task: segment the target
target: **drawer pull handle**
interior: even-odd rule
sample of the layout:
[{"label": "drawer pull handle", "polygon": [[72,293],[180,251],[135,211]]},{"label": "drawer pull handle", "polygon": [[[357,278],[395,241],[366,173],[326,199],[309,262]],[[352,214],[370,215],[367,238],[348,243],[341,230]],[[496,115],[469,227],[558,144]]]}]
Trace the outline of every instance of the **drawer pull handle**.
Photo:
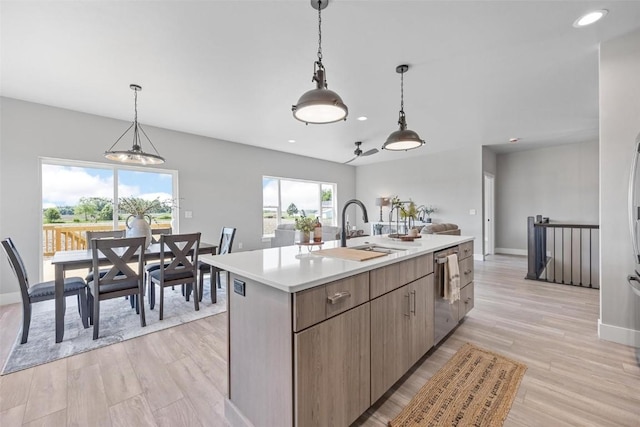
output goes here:
[{"label": "drawer pull handle", "polygon": [[410,293],[408,293],[404,296],[407,298],[408,307],[407,305],[408,310],[407,313],[403,314],[407,317],[410,317],[411,309],[411,302]]},{"label": "drawer pull handle", "polygon": [[413,310],[410,310],[410,312],[414,314],[415,317],[416,313],[416,292],[417,291],[413,290],[409,293],[412,295],[413,295]]},{"label": "drawer pull handle", "polygon": [[468,270],[463,272],[465,273],[463,274],[467,275],[472,273],[472,270]]},{"label": "drawer pull handle", "polygon": [[339,292],[336,292],[333,296],[329,296],[327,299],[330,304],[335,304],[339,302],[344,299],[349,298],[351,295],[349,291],[343,291]]}]

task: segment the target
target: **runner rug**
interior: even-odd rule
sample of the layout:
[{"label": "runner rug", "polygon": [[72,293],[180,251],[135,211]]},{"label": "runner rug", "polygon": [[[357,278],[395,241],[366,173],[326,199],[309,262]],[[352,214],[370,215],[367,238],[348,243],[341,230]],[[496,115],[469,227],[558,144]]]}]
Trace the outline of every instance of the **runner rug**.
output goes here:
[{"label": "runner rug", "polygon": [[389,422],[389,427],[446,426],[502,426],[508,414],[527,366],[523,364],[467,343],[426,383],[396,418]]}]

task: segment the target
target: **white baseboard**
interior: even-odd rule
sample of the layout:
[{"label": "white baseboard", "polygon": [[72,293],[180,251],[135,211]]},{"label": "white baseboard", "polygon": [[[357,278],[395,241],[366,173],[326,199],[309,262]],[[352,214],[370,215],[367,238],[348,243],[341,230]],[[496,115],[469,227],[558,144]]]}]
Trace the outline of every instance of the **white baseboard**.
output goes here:
[{"label": "white baseboard", "polygon": [[497,254],[518,255],[523,256],[527,256],[527,250],[522,249],[504,248],[495,248],[495,253]]},{"label": "white baseboard", "polygon": [[478,254],[474,253],[474,260],[477,261],[484,261],[484,256],[482,254]]},{"label": "white baseboard", "polygon": [[640,348],[640,331],[602,323],[600,318],[598,321],[598,335],[600,339]]},{"label": "white baseboard", "polygon": [[8,293],[4,293],[0,294],[0,306],[5,305],[21,302],[21,296],[20,292],[12,292]]}]

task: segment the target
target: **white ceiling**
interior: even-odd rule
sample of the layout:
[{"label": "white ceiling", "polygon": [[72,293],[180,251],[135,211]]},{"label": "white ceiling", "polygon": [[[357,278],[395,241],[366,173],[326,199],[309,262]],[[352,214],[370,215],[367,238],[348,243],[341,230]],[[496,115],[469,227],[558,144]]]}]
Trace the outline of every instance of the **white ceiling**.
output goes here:
[{"label": "white ceiling", "polygon": [[[428,142],[420,150],[405,152],[381,152],[351,163],[357,165],[480,145],[504,146],[511,137],[522,137],[521,148],[596,140],[598,136],[598,43],[640,28],[640,1],[377,1],[333,0],[323,12],[323,52],[329,87],[340,94],[350,111],[347,122],[307,126],[292,117],[291,107],[305,91],[313,88],[311,80],[317,47],[317,13],[308,0],[284,1],[9,1],[1,0],[1,95],[128,121],[133,119],[133,94],[128,85],[135,82],[143,87],[138,99],[140,123],[339,162],[351,159],[355,140],[363,141],[362,149],[380,148],[390,132],[396,130],[400,96],[400,79],[394,67],[405,62],[412,68],[405,74],[405,109],[408,126]],[[601,22],[578,30],[571,25],[580,14],[602,7],[610,12]],[[96,141],[96,150],[106,150],[119,135],[112,140]],[[180,141],[162,141],[149,135],[162,154],[162,147]],[[355,120],[364,114],[368,121]]]}]

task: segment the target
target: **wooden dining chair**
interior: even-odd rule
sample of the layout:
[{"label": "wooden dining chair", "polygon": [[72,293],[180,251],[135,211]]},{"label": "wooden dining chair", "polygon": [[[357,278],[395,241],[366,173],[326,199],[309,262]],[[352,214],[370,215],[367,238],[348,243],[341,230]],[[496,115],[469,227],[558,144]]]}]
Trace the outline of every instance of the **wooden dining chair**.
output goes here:
[{"label": "wooden dining chair", "polygon": [[[108,239],[92,239],[90,243],[92,254],[94,271],[99,269],[101,253],[111,265],[105,275],[95,275],[93,280],[88,283],[89,294],[88,299],[90,320],[93,324],[93,340],[98,339],[99,332],[100,301],[125,296],[136,297],[136,308],[140,316],[141,327],[146,326],[144,307],[144,253],[146,245],[145,237],[134,237],[130,238]],[[135,263],[135,269],[131,268],[130,264]]]},{"label": "wooden dining chair", "polygon": [[191,287],[193,287],[194,297],[194,307],[197,312],[199,309],[199,303],[197,281],[197,275],[198,255],[201,233],[197,233],[168,235],[161,235],[160,240],[160,268],[154,271],[149,274],[151,282],[150,297],[155,290],[155,285],[158,285],[160,289],[160,298],[159,319],[163,321],[164,295],[165,286],[186,285],[185,295],[189,295]]},{"label": "wooden dining chair", "polygon": [[152,244],[161,242],[160,241],[160,236],[164,234],[165,235],[171,235],[172,233],[172,229],[171,227],[167,227],[165,228],[153,228],[151,229],[152,235]]},{"label": "wooden dining chair", "polygon": [[[150,279],[150,273],[159,269],[161,264],[158,262],[151,263],[147,263],[145,267],[145,281],[147,288],[149,291],[149,299],[150,309],[153,309],[155,305],[155,292],[152,293],[153,289],[152,290],[153,286]],[[167,228],[157,228],[151,229],[152,233],[152,244],[156,244],[160,242],[160,235],[172,235],[172,227]]]},{"label": "wooden dining chair", "polygon": [[[210,285],[211,303],[217,303],[216,286],[221,289],[220,275],[224,270],[202,262],[199,262],[198,266],[199,274],[199,284],[198,282],[200,300],[202,300],[204,287],[204,274],[210,273]],[[218,246],[217,255],[222,255],[231,253],[236,230],[236,228],[228,227],[223,227],[221,231],[220,241]],[[229,279],[228,274],[227,273],[226,280],[227,286]]]},{"label": "wooden dining chair", "polygon": [[[11,238],[6,238],[1,242],[11,267],[18,280],[22,299],[23,311],[23,322],[21,336],[21,345],[27,342],[31,320],[31,305],[33,303],[55,299],[55,281],[49,281],[30,285],[26,269],[24,263]],[[86,292],[87,286],[84,280],[80,277],[64,278],[64,297],[76,295],[77,299],[79,312],[84,328],[88,328],[88,313],[87,296]]]},{"label": "wooden dining chair", "polygon": [[[90,243],[92,239],[122,238],[126,237],[125,236],[125,230],[111,230],[107,231],[85,231],[87,246],[90,250]],[[89,282],[93,280],[93,267],[89,267],[89,272],[85,278],[86,282]],[[100,269],[99,271],[102,276],[110,269]]]}]

